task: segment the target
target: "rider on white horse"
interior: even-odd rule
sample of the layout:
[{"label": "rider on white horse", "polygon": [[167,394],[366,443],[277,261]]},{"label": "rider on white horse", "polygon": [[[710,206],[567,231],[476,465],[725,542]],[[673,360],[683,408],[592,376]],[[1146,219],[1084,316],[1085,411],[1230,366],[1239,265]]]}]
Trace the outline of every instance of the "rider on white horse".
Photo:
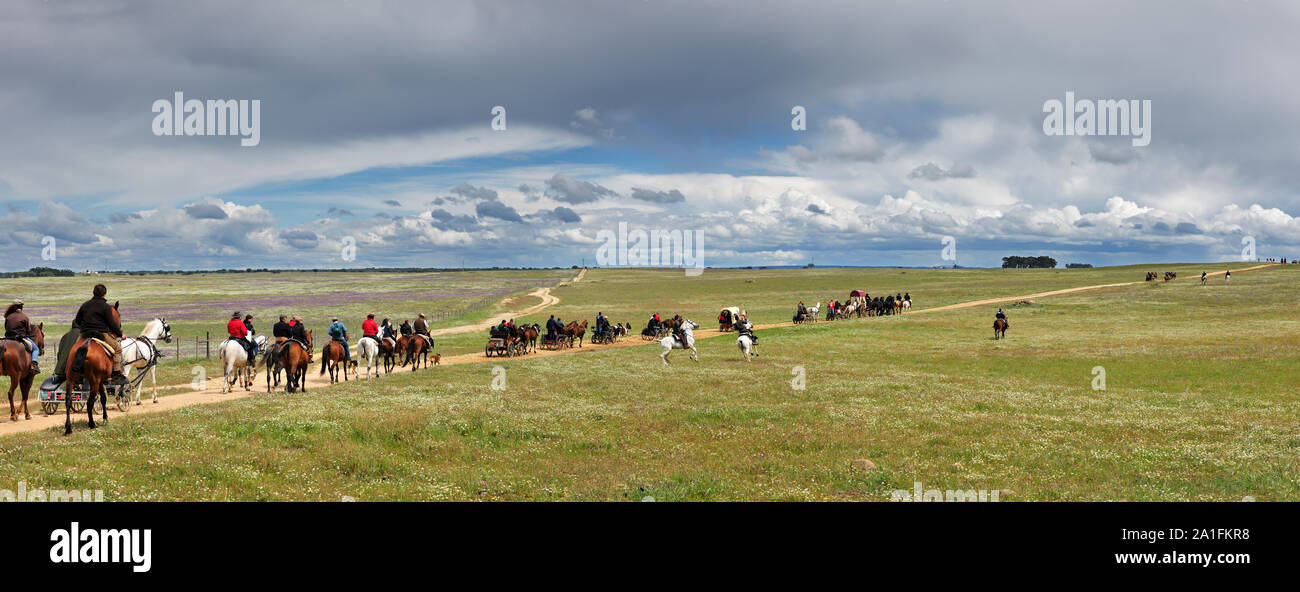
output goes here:
[{"label": "rider on white horse", "polygon": [[681,336],[680,340],[677,336],[669,336],[664,338],[660,341],[661,345],[661,357],[665,364],[669,364],[668,356],[672,349],[688,349],[692,351],[690,356],[692,360],[698,361],[698,354],[693,336],[693,330],[699,328],[699,325],[687,319],[681,321],[680,326],[678,330]]},{"label": "rider on white horse", "polygon": [[362,336],[357,344],[358,354],[358,362],[363,358],[367,360],[367,378],[370,377],[371,368],[376,365],[380,346],[379,325],[375,322],[373,313],[370,313],[362,325]]},{"label": "rider on white horse", "polygon": [[[737,344],[745,356],[747,362],[751,354],[751,350],[756,346],[757,338],[753,331],[753,324],[747,319],[747,315],[742,314],[739,321],[735,325],[738,333]],[[753,355],[757,355],[756,351]]]}]

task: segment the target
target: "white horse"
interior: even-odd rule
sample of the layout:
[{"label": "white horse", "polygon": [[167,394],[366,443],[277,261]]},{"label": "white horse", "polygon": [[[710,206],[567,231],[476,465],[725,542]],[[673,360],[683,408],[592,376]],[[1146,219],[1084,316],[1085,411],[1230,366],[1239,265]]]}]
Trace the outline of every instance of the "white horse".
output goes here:
[{"label": "white horse", "polygon": [[699,325],[688,319],[685,319],[681,328],[685,341],[684,345],[676,340],[673,336],[664,337],[661,341],[661,357],[666,366],[669,364],[668,357],[672,349],[689,349],[691,352],[690,358],[698,363],[698,352],[695,346],[693,335],[693,330],[699,328]]},{"label": "white horse", "polygon": [[818,319],[819,313],[821,308],[821,304],[819,301],[817,304],[811,307],[806,308],[808,315],[805,319],[810,319],[815,323]]},{"label": "white horse", "polygon": [[[737,345],[744,355],[747,362],[750,361],[751,353],[755,347],[753,340],[747,335],[740,335],[737,340]],[[753,352],[752,355],[757,356],[757,352]]]},{"label": "white horse", "polygon": [[[152,401],[157,404],[156,366],[151,366],[149,362],[155,362],[161,354],[155,343],[159,341],[170,343],[172,339],[168,323],[162,318],[155,318],[147,324],[139,337],[122,339],[121,343],[123,359],[123,374],[129,380],[132,369],[149,369],[152,386]],[[141,405],[141,394],[138,389],[135,394],[135,405]]]},{"label": "white horse", "polygon": [[376,341],[367,337],[362,337],[358,342],[354,349],[357,353],[357,362],[364,358],[367,362],[367,369],[366,378],[371,378],[371,368],[374,368],[374,373],[377,377],[379,373],[379,347]]},{"label": "white horse", "polygon": [[[251,386],[255,373],[254,363],[248,359],[247,353],[242,344],[232,339],[227,338],[219,346],[219,356],[223,366],[223,374],[224,378],[221,393],[229,393],[236,382],[241,380],[245,390],[251,390]],[[259,351],[265,348],[266,337],[262,335],[256,335],[253,339]]]},{"label": "white horse", "polygon": [[903,300],[902,303],[902,308],[903,312],[909,311],[912,305],[910,300]]}]

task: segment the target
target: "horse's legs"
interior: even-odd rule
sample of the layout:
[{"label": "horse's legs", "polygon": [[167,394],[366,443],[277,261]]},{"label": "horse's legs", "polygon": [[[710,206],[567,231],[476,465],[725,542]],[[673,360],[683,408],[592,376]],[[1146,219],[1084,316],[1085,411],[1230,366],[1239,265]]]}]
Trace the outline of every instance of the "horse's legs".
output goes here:
[{"label": "horse's legs", "polygon": [[698,352],[694,345],[692,344],[690,348],[692,353],[690,357],[694,361],[698,362]]},{"label": "horse's legs", "polygon": [[28,408],[28,400],[32,383],[35,376],[27,376],[23,378],[21,386],[22,392],[22,408],[25,419],[30,420],[31,418]]},{"label": "horse's legs", "polygon": [[[88,379],[87,399],[88,427],[92,429],[96,427],[94,421],[94,405],[97,398],[98,390],[98,385],[89,380]],[[72,399],[69,395],[68,400]]]},{"label": "horse's legs", "polygon": [[19,379],[11,375],[10,380],[10,388],[8,392],[9,402],[11,410],[11,421],[17,421],[17,415],[14,406],[13,397],[15,389],[19,383]]}]

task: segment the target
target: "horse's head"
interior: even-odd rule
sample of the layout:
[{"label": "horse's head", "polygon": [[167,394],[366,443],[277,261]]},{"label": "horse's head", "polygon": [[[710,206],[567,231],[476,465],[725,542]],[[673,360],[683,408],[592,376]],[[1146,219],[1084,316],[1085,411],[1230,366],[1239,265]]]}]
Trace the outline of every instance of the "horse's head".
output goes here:
[{"label": "horse's head", "polygon": [[682,323],[683,330],[693,330],[699,328],[698,324],[686,318]]},{"label": "horse's head", "polygon": [[119,301],[115,301],[115,302],[112,308],[112,314],[116,324],[120,326],[121,322],[119,308]]},{"label": "horse's head", "polygon": [[310,349],[313,345],[313,332],[309,329],[306,333],[306,344]]},{"label": "horse's head", "polygon": [[34,333],[34,340],[38,349],[43,351],[45,348],[43,326],[43,321],[32,328]]}]

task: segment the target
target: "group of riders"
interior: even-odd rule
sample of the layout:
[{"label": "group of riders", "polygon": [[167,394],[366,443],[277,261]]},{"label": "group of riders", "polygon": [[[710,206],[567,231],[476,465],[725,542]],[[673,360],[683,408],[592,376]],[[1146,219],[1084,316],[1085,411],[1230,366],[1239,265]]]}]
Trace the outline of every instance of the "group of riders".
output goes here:
[{"label": "group of riders", "polygon": [[[61,339],[52,384],[60,384],[66,377],[67,356],[79,339],[97,340],[108,348],[112,361],[112,373],[108,380],[110,384],[123,385],[128,381],[123,374],[121,341],[123,337],[122,328],[114,312],[115,307],[106,301],[107,289],[103,284],[96,284],[92,290],[92,296],[79,307],[70,329]],[[31,362],[28,374],[33,377],[41,372],[38,361],[40,350],[37,342],[38,326],[33,324],[24,311],[24,301],[16,299],[7,308],[4,315],[5,340],[21,343],[30,354]]]},{"label": "group of riders", "polygon": [[[873,316],[881,316],[894,314],[896,307],[905,302],[910,309],[912,299],[909,292],[891,295],[871,297],[863,291],[861,296],[853,296],[848,303],[833,299],[828,301],[825,313],[825,320],[830,321],[845,317],[850,313],[855,311],[860,315],[869,314]],[[807,307],[804,302],[799,301],[793,321],[799,323],[813,319],[820,311]]]},{"label": "group of riders", "polygon": [[[395,330],[389,318],[385,318],[380,322],[375,322],[375,314],[369,313],[362,323],[362,339],[372,339],[380,349],[386,343],[395,349],[398,336],[416,336],[428,340],[431,349],[433,342],[425,315],[420,312],[413,324],[408,318]],[[296,341],[307,351],[309,364],[312,360],[313,353],[305,323],[300,317],[282,314],[272,328],[273,343],[269,346],[268,357],[277,356],[286,342]],[[228,338],[244,348],[250,363],[257,359],[259,345],[255,338],[252,313],[241,316],[240,311],[235,311],[227,324]],[[343,344],[346,360],[352,360],[347,326],[337,317],[333,317],[327,331],[331,340]]]}]

